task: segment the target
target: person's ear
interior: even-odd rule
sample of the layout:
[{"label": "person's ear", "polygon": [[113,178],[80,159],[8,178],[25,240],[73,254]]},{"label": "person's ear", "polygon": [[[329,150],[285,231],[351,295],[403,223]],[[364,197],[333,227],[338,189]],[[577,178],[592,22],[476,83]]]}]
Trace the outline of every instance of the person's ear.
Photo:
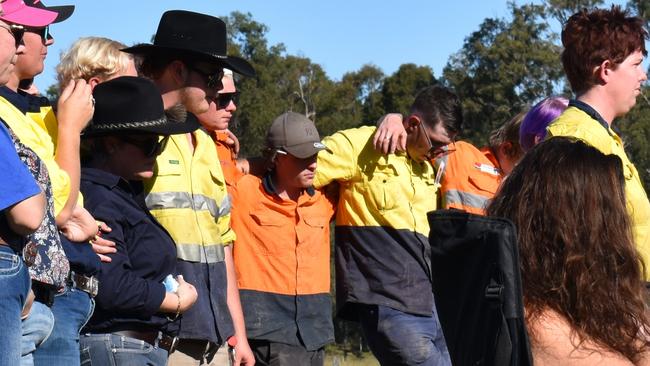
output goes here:
[{"label": "person's ear", "polygon": [[602,84],[606,84],[611,78],[611,74],[614,69],[615,65],[609,60],[604,60],[596,69],[597,81]]},{"label": "person's ear", "polygon": [[169,64],[170,71],[172,76],[174,80],[177,85],[185,85],[189,76],[189,70],[185,64],[179,60],[175,60]]},{"label": "person's ear", "polygon": [[407,119],[404,127],[406,128],[407,133],[411,133],[415,131],[422,122],[420,118],[418,116],[414,115],[410,115]]},{"label": "person's ear", "polygon": [[513,145],[511,142],[507,141],[505,142],[503,142],[499,147],[503,155],[504,154],[506,156],[510,156],[512,155]]},{"label": "person's ear", "polygon": [[91,77],[88,81],[89,86],[90,84],[91,90],[95,90],[94,89],[98,84],[102,82],[102,81],[100,78],[96,77]]}]

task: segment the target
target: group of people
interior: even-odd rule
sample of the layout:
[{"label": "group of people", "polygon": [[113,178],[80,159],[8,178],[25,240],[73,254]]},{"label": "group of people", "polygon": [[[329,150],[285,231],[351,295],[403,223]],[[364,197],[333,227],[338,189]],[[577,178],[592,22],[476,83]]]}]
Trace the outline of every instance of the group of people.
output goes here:
[{"label": "group of people", "polygon": [[175,9],[163,13],[152,44],[129,46],[100,37],[79,38],[62,57],[57,69],[60,95],[55,107],[33,87],[33,79],[43,71],[43,55],[54,39],[49,26],[72,16],[74,6],[47,7],[39,0],[0,0],[0,130],[1,168],[0,273],[0,365],[324,365],[324,347],[334,341],[330,287],[330,222],[335,221],[336,316],[360,322],[366,342],[381,365],[452,365],[436,310],[427,213],[440,208],[510,219],[517,227],[526,321],[535,365],[650,365],[650,325],[644,300],[650,253],[650,202],[611,122],[632,109],[647,75],[642,65],[647,35],[641,20],[619,9],[580,11],[568,19],[562,34],[562,62],[576,99],[547,98],[494,131],[482,150],[460,139],[463,120],[460,98],[448,87],[430,86],[417,93],[407,115],[388,114],[375,125],[340,131],[321,140],[315,124],[302,114],[288,111],[271,121],[260,158],[237,159],[237,138],[227,129],[238,104],[237,77],[255,77],[255,70],[248,61],[228,54],[226,24],[214,16]]}]

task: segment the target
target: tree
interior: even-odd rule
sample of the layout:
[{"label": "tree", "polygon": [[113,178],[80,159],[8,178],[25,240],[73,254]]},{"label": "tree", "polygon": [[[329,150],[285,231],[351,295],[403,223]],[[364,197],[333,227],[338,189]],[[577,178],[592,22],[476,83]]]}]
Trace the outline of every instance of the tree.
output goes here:
[{"label": "tree", "polygon": [[347,100],[354,104],[349,108],[360,108],[360,110],[354,110],[353,113],[359,122],[367,123],[375,120],[385,113],[381,98],[381,90],[385,76],[381,69],[376,66],[371,64],[363,65],[358,71],[351,72],[344,74],[341,81],[337,86],[340,100],[344,101]]},{"label": "tree", "polygon": [[628,154],[630,159],[635,164],[645,188],[650,187],[650,147],[647,142],[650,141],[650,101],[644,96],[650,92],[649,87],[644,87],[641,95],[637,100],[636,106],[626,115],[622,118],[616,121],[615,128],[619,129],[624,141],[625,149]]},{"label": "tree", "polygon": [[429,66],[418,66],[409,62],[408,64],[402,64],[394,74],[385,79],[381,92],[382,101],[383,107],[386,112],[398,112],[403,114],[407,114],[414,99],[418,91],[426,87],[437,83],[432,70]]},{"label": "tree", "polygon": [[548,24],[548,15],[544,6],[530,4],[519,6],[509,2],[511,19],[486,18],[479,29],[466,38],[462,49],[451,57],[443,72],[444,83],[456,90],[462,101],[465,117],[465,126],[462,135],[478,144],[485,143],[490,131],[520,112],[526,105],[544,97],[552,95],[562,85],[563,74],[559,60],[560,48],[556,43],[557,37]]},{"label": "tree", "polygon": [[548,13],[559,21],[561,25],[565,23],[571,15],[583,9],[592,9],[602,5],[604,0],[546,0],[545,3],[547,6]]},{"label": "tree", "polygon": [[241,151],[243,156],[258,156],[263,145],[267,128],[275,117],[288,110],[303,114],[314,121],[321,135],[325,136],[341,129],[358,126],[363,119],[364,96],[375,92],[379,87],[384,74],[375,67],[365,66],[357,72],[346,74],[341,82],[337,83],[329,78],[321,67],[306,57],[287,54],[283,44],[269,46],[266,39],[267,27],[255,21],[250,13],[233,12],[226,19],[229,37],[229,53],[242,56],[255,66],[257,78],[243,78],[237,81],[238,87],[242,92],[237,115],[237,125],[234,129],[241,142]]}]

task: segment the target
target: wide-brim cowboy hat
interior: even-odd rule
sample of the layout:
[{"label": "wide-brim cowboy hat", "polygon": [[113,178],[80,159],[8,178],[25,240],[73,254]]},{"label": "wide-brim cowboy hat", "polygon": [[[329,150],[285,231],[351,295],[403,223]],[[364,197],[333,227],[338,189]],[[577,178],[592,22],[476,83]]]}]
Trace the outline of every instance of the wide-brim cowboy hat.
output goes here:
[{"label": "wide-brim cowboy hat", "polygon": [[251,64],[239,57],[227,55],[227,37],[226,24],[220,19],[209,15],[181,10],[170,10],[163,14],[159,23],[153,44],[143,44],[123,49],[124,52],[144,55],[159,52],[182,55],[187,55],[210,62],[217,63],[225,67],[245,76],[255,76],[255,71]]},{"label": "wide-brim cowboy hat", "polygon": [[150,133],[160,135],[169,135],[186,133],[195,131],[200,125],[195,116],[190,113],[185,113],[181,119],[170,118],[164,109],[162,98],[159,91],[153,82],[144,78],[128,76],[123,76],[98,84],[92,92],[95,99],[95,108],[92,120],[83,132],[83,137],[91,137],[122,134]]}]

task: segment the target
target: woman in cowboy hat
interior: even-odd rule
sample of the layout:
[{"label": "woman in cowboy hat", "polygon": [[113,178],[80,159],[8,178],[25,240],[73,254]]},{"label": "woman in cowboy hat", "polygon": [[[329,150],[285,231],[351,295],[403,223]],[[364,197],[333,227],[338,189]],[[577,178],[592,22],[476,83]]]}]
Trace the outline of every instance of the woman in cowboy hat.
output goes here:
[{"label": "woman in cowboy hat", "polygon": [[175,320],[193,305],[197,298],[197,290],[180,276],[176,277],[176,250],[174,242],[167,232],[149,213],[144,202],[142,180],[153,175],[154,164],[169,135],[191,132],[198,127],[195,119],[176,122],[166,116],[160,94],[153,83],[143,78],[124,76],[99,84],[93,91],[96,104],[93,120],[85,132],[82,147],[82,167],[81,190],[85,198],[85,206],[96,219],[106,222],[113,230],[105,236],[116,243],[117,252],[109,255],[111,262],[102,263],[95,312],[81,335],[82,363],[88,360],[94,365],[107,365],[136,364],[158,365],[165,365],[175,345],[178,326]]}]

